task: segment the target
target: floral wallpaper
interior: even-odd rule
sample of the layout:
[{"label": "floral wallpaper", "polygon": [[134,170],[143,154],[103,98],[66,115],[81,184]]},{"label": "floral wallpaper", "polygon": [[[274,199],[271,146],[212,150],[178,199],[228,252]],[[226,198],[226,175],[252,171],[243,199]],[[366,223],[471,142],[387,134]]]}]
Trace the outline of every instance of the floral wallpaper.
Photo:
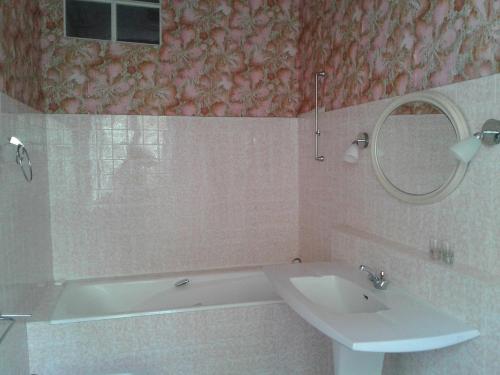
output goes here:
[{"label": "floral wallpaper", "polygon": [[12,97],[36,109],[43,109],[43,99],[41,83],[42,77],[40,70],[41,51],[40,46],[41,28],[40,21],[41,15],[38,2],[30,0],[0,0],[0,90]]},{"label": "floral wallpaper", "polygon": [[162,0],[162,45],[158,47],[134,44],[102,42],[63,37],[63,0],[0,0],[0,90],[37,109],[52,113],[138,114],[217,116],[294,116],[313,108],[315,70],[325,70],[328,75],[323,81],[321,98],[327,110],[344,107],[500,72],[500,0],[316,0]]},{"label": "floral wallpaper", "polygon": [[298,49],[297,68],[300,73],[300,88],[303,98],[299,112],[306,112],[314,107],[314,71],[325,70],[328,75],[322,85],[323,103],[327,110],[355,105],[361,103],[497,73],[500,69],[500,0],[358,0],[319,0],[312,2],[304,2],[301,14],[302,29]]},{"label": "floral wallpaper", "polygon": [[43,15],[42,36],[44,91],[47,98],[45,111],[53,113],[97,113],[120,114],[223,116],[295,116],[300,103],[298,76],[295,66],[300,26],[299,20],[300,0],[202,0],[196,1],[164,0],[162,4],[162,30],[163,42],[160,47],[134,44],[88,41],[63,37],[63,0],[41,0]]}]

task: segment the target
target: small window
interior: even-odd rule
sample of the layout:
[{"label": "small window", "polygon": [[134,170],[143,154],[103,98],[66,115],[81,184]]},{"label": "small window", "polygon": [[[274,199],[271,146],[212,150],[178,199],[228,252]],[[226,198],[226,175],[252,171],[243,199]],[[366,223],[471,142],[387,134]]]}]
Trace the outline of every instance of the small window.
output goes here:
[{"label": "small window", "polygon": [[65,0],[65,36],[71,37],[152,44],[160,45],[160,0]]},{"label": "small window", "polygon": [[127,6],[119,4],[117,6],[117,40],[122,41],[159,44],[159,36],[160,34],[158,18],[158,9],[150,8],[146,8],[135,6]]}]

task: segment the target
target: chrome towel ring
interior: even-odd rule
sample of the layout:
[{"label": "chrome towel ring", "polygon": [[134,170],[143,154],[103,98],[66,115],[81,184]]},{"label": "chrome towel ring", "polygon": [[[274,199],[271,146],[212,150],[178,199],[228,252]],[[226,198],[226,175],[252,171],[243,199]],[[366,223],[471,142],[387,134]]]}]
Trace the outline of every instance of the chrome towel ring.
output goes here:
[{"label": "chrome towel ring", "polygon": [[16,163],[19,165],[26,180],[26,181],[31,182],[33,177],[32,165],[30,159],[29,154],[23,143],[16,137],[12,136],[9,141],[10,144],[17,146],[16,157]]}]

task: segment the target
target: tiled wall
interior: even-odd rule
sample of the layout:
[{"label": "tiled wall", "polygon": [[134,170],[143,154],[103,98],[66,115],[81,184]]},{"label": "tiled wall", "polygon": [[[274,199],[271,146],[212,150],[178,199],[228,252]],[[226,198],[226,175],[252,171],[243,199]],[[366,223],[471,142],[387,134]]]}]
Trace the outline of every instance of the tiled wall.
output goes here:
[{"label": "tiled wall", "polygon": [[[0,273],[0,313],[32,313],[38,302],[41,288],[52,278],[52,269],[47,164],[46,140],[44,115],[35,113],[29,108],[5,95],[0,92]],[[27,374],[26,330],[24,323],[17,323],[0,346],[0,374]],[[27,183],[15,161],[15,147],[7,143],[10,136],[15,136],[24,142],[29,151],[33,166],[34,176],[32,183]],[[8,323],[0,322],[0,334],[4,332]]]},{"label": "tiled wall", "polygon": [[298,253],[297,119],[215,118],[126,116],[48,115],[48,144],[52,235],[55,279],[66,279],[187,270],[288,261]]},{"label": "tiled wall", "polygon": [[117,374],[122,373],[149,375],[167,374],[172,375],[190,374],[195,375],[224,374],[325,375],[330,373],[331,366],[330,361],[331,346],[328,338],[309,325],[283,303],[246,307],[226,308],[193,312],[96,321],[73,324],[52,325],[47,323],[30,323],[28,327],[31,373],[57,375]]},{"label": "tiled wall", "polygon": [[[495,203],[500,200],[500,176],[498,172],[500,157],[500,147],[482,147],[470,166],[463,181],[456,191],[442,201],[431,205],[413,205],[401,202],[389,195],[377,181],[371,163],[370,149],[360,151],[360,160],[356,165],[342,162],[342,155],[360,130],[371,134],[378,117],[391,100],[384,100],[320,114],[320,150],[327,160],[321,164],[313,160],[313,117],[309,113],[300,120],[299,143],[300,235],[301,254],[306,260],[329,259],[345,259],[358,266],[361,262],[386,270],[389,279],[431,302],[435,306],[472,324],[481,331],[481,337],[470,342],[447,349],[430,352],[388,356],[383,374],[421,374],[488,375],[500,372],[497,351],[500,344],[499,325],[500,307],[500,255],[496,233],[500,219],[500,214]],[[471,131],[477,131],[488,118],[500,118],[500,74],[434,89],[455,102],[464,114]],[[433,262],[428,257],[428,244],[430,237],[449,240],[455,252],[455,264],[451,267]]]}]

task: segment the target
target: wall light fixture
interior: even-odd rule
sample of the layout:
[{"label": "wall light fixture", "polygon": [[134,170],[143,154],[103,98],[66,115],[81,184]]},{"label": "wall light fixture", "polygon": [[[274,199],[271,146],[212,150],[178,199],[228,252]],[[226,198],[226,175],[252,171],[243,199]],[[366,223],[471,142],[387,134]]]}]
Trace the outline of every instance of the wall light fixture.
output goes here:
[{"label": "wall light fixture", "polygon": [[476,133],[472,136],[450,147],[450,150],[457,160],[467,163],[478,153],[481,143],[488,146],[500,144],[500,120],[490,119],[484,123],[481,131]]},{"label": "wall light fixture", "polygon": [[369,141],[369,135],[365,132],[361,132],[357,135],[357,139],[353,141],[349,147],[344,154],[343,161],[350,163],[356,163],[359,158],[359,149],[364,149],[368,147]]}]

